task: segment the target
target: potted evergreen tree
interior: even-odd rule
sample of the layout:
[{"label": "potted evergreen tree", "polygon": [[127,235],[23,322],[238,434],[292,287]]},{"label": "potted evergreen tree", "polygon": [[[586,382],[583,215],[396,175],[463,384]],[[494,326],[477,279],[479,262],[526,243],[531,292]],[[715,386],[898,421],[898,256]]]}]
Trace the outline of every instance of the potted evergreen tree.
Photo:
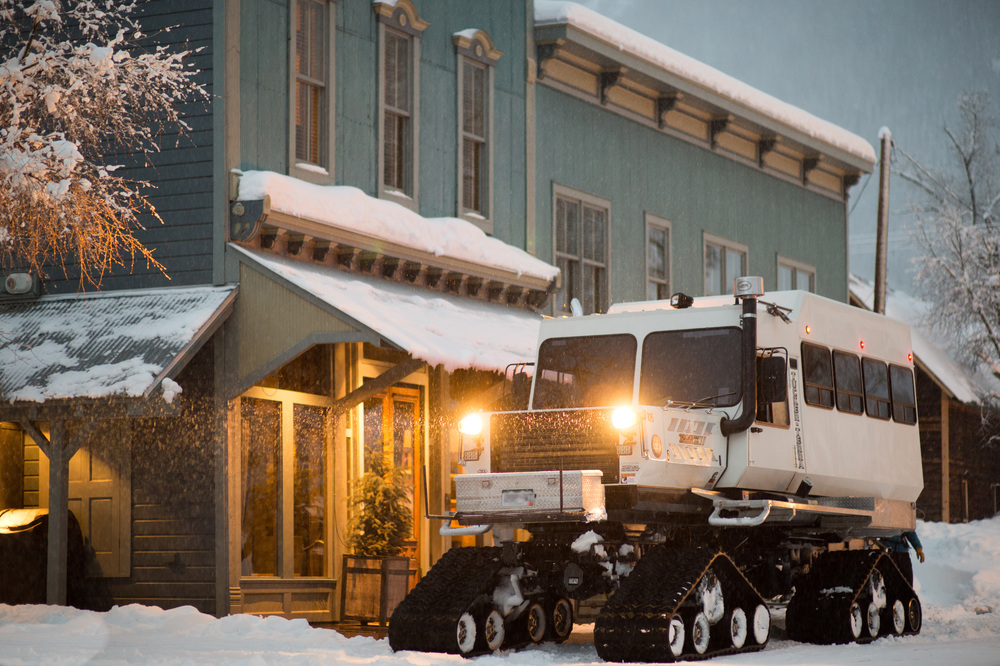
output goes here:
[{"label": "potted evergreen tree", "polygon": [[399,470],[387,470],[382,455],[376,454],[371,457],[369,470],[354,483],[350,504],[354,514],[349,524],[349,544],[354,552],[344,556],[341,604],[341,620],[365,622],[377,621],[384,626],[394,609],[408,593],[410,558],[399,555],[410,532],[412,523],[412,513],[409,507],[407,490],[399,481]]}]

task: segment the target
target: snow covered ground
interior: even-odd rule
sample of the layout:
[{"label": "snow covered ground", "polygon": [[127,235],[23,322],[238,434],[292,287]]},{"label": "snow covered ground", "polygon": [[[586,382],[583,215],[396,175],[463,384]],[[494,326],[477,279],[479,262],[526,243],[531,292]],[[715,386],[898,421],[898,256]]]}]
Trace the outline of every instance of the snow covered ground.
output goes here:
[{"label": "snow covered ground", "polygon": [[[333,630],[311,628],[305,621],[240,615],[217,619],[200,613],[189,607],[169,610],[133,605],[99,613],[49,606],[0,606],[0,665],[143,664],[318,664],[396,666],[424,666],[471,663],[457,656],[409,652],[392,653],[387,641],[363,637],[346,638]],[[989,666],[1000,664],[1000,518],[966,524],[920,523],[918,528],[928,560],[923,564],[915,563],[916,584],[924,605],[924,626],[920,635],[903,638],[883,638],[869,645],[821,646],[799,644],[783,639],[778,629],[763,652],[718,658],[707,662],[715,666],[739,664],[773,665],[895,664]],[[472,661],[480,666],[547,666],[553,664],[579,665],[601,663],[589,639],[590,626],[578,626],[567,644],[527,648],[518,652],[480,657]]]}]

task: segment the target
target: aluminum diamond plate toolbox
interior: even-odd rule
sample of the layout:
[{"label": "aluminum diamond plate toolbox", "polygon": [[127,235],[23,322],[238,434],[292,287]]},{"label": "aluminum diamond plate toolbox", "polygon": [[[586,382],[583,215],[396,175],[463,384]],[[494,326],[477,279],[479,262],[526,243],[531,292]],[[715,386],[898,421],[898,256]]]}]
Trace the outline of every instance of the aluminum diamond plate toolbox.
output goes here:
[{"label": "aluminum diamond plate toolbox", "polygon": [[602,474],[601,470],[573,470],[561,472],[556,471],[471,474],[455,476],[457,511],[461,513],[521,512],[530,511],[549,512],[553,511],[593,513],[604,509],[604,488],[601,482]]}]

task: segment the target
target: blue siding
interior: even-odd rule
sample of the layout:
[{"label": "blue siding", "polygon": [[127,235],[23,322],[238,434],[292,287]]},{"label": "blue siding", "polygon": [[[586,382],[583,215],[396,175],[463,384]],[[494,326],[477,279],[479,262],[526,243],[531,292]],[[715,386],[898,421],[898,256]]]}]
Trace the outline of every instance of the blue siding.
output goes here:
[{"label": "blue siding", "polygon": [[537,96],[537,191],[538,257],[554,262],[552,231],[552,183],[558,183],[611,201],[610,238],[610,294],[612,302],[645,299],[645,248],[644,213],[651,213],[672,222],[673,290],[700,296],[703,290],[702,239],[705,231],[749,246],[749,273],[764,276],[766,289],[776,287],[776,253],[817,267],[817,293],[846,301],[846,204],[806,189],[621,116],[541,84]]}]

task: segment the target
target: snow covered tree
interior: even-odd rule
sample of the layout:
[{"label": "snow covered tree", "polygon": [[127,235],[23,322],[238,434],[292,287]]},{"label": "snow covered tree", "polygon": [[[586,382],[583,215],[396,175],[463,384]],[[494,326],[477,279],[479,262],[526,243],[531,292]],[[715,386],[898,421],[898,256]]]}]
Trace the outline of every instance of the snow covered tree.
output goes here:
[{"label": "snow covered tree", "polygon": [[[984,364],[1000,377],[1000,149],[997,138],[998,122],[987,93],[970,93],[959,98],[960,129],[944,129],[954,160],[951,170],[941,171],[928,168],[896,146],[905,158],[904,168],[896,172],[920,191],[920,202],[915,208],[914,235],[924,254],[916,259],[918,271],[916,282],[931,305],[929,323],[953,342],[953,350],[966,362],[974,366]],[[992,396],[996,404],[1000,396]]]},{"label": "snow covered tree", "polygon": [[150,183],[115,174],[126,154],[147,155],[156,151],[162,131],[170,125],[186,131],[177,103],[209,98],[184,61],[191,51],[172,51],[164,46],[145,47],[136,14],[137,0],[0,0],[0,257],[4,266],[43,272],[44,266],[58,266],[68,276],[67,266],[78,263],[81,286],[100,286],[102,277],[117,265],[131,269],[136,259],[165,270],[134,234],[141,229],[140,215],[148,214],[160,219],[145,194]]}]

